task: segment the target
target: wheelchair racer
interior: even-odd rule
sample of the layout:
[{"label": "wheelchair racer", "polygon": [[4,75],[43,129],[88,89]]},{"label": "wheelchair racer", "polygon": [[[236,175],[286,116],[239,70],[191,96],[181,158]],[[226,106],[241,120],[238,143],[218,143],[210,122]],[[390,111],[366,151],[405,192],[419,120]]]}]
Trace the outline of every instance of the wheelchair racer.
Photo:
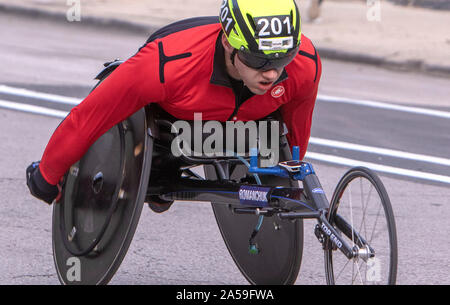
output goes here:
[{"label": "wheelchair racer", "polygon": [[149,103],[156,103],[165,111],[178,119],[193,120],[195,113],[202,113],[203,120],[232,121],[248,121],[260,119],[279,109],[289,132],[287,136],[290,146],[301,147],[300,158],[304,157],[309,140],[312,116],[322,69],[319,55],[310,40],[301,33],[301,21],[299,12],[294,0],[223,0],[219,17],[201,17],[178,21],[155,32],[138,52],[122,64],[77,106],[73,108],[52,135],[40,162],[34,162],[27,169],[27,183],[31,194],[49,204],[59,200],[61,189],[59,182],[69,168],[81,158],[98,138],[115,125],[124,120]]}]

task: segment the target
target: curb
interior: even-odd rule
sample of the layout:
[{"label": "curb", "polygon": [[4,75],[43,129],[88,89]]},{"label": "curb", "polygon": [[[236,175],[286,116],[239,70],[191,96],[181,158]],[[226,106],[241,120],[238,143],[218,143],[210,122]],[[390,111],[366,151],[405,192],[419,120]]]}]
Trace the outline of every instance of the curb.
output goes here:
[{"label": "curb", "polygon": [[[400,61],[390,60],[384,57],[350,52],[336,49],[316,47],[318,52],[322,58],[347,62],[371,65],[397,71],[416,72],[428,74],[441,77],[450,77],[450,66],[445,66],[429,64],[421,60],[410,60]],[[149,35],[161,27],[114,18],[107,18],[91,16],[84,16],[80,24],[84,26],[91,26],[129,31],[140,34],[145,34]],[[54,12],[38,8],[31,8],[18,5],[4,4],[0,4],[0,11],[9,14],[14,14],[29,17],[50,19],[54,21],[67,23],[66,14],[59,12]]]},{"label": "curb", "polygon": [[449,1],[443,0],[388,0],[394,4],[401,6],[410,6],[429,9],[445,11],[446,10],[450,10],[450,5]]},{"label": "curb", "polygon": [[37,8],[32,8],[15,5],[5,4],[0,4],[0,12],[39,19],[44,19],[59,22],[72,23],[76,23],[82,26],[92,26],[125,30],[140,34],[149,34],[157,30],[159,27],[133,22],[115,18],[108,18],[89,16],[85,16],[82,18],[82,22],[71,22],[67,21],[66,14],[61,12],[53,11]]}]

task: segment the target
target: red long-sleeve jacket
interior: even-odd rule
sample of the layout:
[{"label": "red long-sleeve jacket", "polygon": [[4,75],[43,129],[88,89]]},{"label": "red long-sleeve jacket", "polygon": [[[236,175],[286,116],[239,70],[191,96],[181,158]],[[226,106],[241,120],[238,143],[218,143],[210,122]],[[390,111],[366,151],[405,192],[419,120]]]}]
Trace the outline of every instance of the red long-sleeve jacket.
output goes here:
[{"label": "red long-sleeve jacket", "polygon": [[45,150],[39,167],[42,175],[49,184],[56,185],[69,168],[82,157],[91,145],[105,132],[149,103],[156,103],[174,117],[184,120],[194,120],[194,113],[202,113],[203,120],[215,120],[223,122],[228,120],[245,121],[261,119],[279,108],[288,129],[288,140],[291,146],[298,145],[301,149],[301,158],[305,154],[309,138],[313,111],[321,73],[321,64],[319,56],[310,40],[302,34],[300,51],[294,60],[286,67],[276,85],[264,95],[247,94],[244,100],[240,100],[233,91],[230,79],[225,70],[225,60],[223,47],[220,40],[221,30],[217,17],[202,17],[177,22],[154,33],[143,47],[132,57],[122,64],[81,103],[74,108],[53,134]]}]

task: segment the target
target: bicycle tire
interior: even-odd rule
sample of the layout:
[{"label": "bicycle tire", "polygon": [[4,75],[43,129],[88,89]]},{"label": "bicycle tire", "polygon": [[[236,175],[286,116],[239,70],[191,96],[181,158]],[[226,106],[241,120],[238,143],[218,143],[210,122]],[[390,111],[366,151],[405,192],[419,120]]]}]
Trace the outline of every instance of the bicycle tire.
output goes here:
[{"label": "bicycle tire", "polygon": [[[363,224],[367,215],[365,213],[372,213],[372,206],[369,211],[369,205],[371,198],[371,191],[368,194],[365,208],[363,203],[364,199],[363,194],[363,182],[371,184],[371,189],[375,189],[381,204],[378,211],[370,238],[367,235],[365,238],[371,247],[375,245],[375,229],[378,224],[380,213],[382,210],[387,227],[387,236],[382,236],[377,233],[377,246],[389,245],[389,251],[383,251],[382,247],[377,248],[373,248],[375,252],[375,258],[368,258],[365,266],[365,282],[362,278],[359,258],[353,258],[351,284],[353,284],[358,277],[361,284],[372,284],[395,285],[397,276],[398,255],[396,225],[391,203],[387,192],[379,177],[370,169],[363,167],[356,167],[349,170],[341,179],[337,185],[332,198],[328,215],[328,220],[335,228],[337,217],[339,208],[345,213],[345,208],[341,206],[345,200],[344,198],[351,195],[351,183],[359,180],[361,193],[355,192],[360,196],[364,214],[360,226],[355,229],[363,236],[367,231]],[[341,252],[331,247],[331,243],[327,240],[325,242],[324,259],[327,284],[331,285],[340,284],[347,284],[347,282],[342,283],[338,280],[349,262],[345,263],[344,267],[336,274],[340,261],[348,260]],[[359,216],[354,214],[359,211],[353,211],[353,204],[349,196],[350,212],[350,223],[358,224],[353,219]],[[388,264],[382,264],[379,258],[385,258],[389,260]],[[354,240],[349,238],[349,241],[354,243]],[[385,278],[381,279],[383,274],[386,274]],[[347,280],[347,278],[342,278],[342,280]],[[356,268],[356,274],[353,273]],[[388,265],[387,269],[384,268]]]}]

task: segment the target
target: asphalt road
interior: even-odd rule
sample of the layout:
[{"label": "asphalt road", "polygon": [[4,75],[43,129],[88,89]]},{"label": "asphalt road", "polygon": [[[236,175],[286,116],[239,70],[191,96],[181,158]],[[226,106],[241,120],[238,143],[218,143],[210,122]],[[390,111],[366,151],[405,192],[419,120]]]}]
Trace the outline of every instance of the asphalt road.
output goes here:
[{"label": "asphalt road", "polygon": [[[106,61],[132,56],[147,37],[120,30],[97,29],[75,24],[64,24],[0,14],[0,54],[2,58],[0,85],[72,97],[83,98],[95,83],[93,79]],[[51,208],[30,196],[25,185],[25,168],[31,162],[39,159],[50,136],[61,119],[9,110],[0,109],[0,196],[2,204],[0,210],[0,284],[58,284],[52,257],[51,238]],[[145,207],[136,234],[126,257],[111,284],[247,284],[234,264],[222,240],[209,204],[179,202],[163,215],[153,213]],[[450,266],[448,233],[450,228],[447,218],[450,214],[450,184],[391,174],[379,173],[391,197],[397,224],[399,251],[398,284],[450,284],[448,272]],[[342,103],[333,103],[319,98],[314,116],[312,137],[430,156],[446,159],[450,154],[450,119],[443,117]],[[379,101],[410,107],[418,107],[445,112],[450,112],[450,80],[384,70],[323,60],[324,71],[320,94]],[[420,172],[450,176],[450,167],[446,165],[320,145],[311,144],[309,151]],[[304,255],[297,284],[325,284],[322,251],[313,233],[314,221],[306,221]],[[349,167],[312,160],[329,199],[337,182]],[[30,99],[0,92],[0,100],[31,104],[63,110],[71,109],[65,105],[60,106],[37,99]]]}]

